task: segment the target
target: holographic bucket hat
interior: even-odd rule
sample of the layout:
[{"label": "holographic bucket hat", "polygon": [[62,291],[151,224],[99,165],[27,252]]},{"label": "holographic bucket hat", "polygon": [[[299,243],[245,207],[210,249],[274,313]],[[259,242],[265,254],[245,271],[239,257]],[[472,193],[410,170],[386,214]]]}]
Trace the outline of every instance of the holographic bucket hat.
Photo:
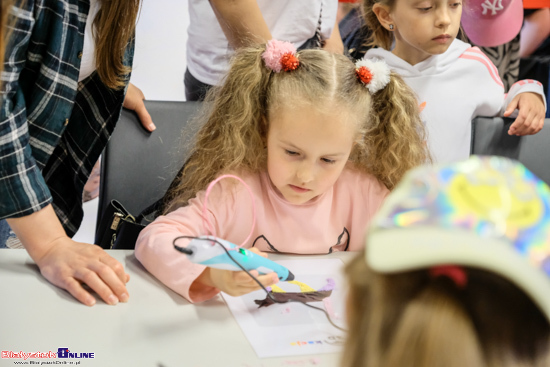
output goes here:
[{"label": "holographic bucket hat", "polygon": [[420,167],[409,172],[389,196],[373,220],[367,237],[366,262],[375,272],[392,273],[432,267],[442,265],[458,265],[474,267],[495,273],[515,284],[533,299],[550,322],[550,188],[520,163],[506,158],[473,156],[466,161],[447,165]]}]

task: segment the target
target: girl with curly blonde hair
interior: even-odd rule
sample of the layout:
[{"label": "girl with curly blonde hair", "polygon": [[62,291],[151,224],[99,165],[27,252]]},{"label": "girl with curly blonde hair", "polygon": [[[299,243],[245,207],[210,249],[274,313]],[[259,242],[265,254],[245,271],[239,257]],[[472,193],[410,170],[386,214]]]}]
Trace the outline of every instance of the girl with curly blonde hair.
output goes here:
[{"label": "girl with curly blonde hair", "polygon": [[[407,170],[429,160],[423,129],[414,95],[398,76],[390,72],[384,63],[355,64],[345,57],[322,50],[306,50],[298,52],[289,43],[272,40],[266,45],[239,50],[222,85],[210,93],[206,104],[209,108],[177,187],[173,188],[165,213],[142,231],[136,245],[136,256],[149,271],[172,289],[192,302],[204,301],[223,291],[232,295],[241,295],[257,289],[258,285],[245,273],[209,268],[188,262],[187,257],[175,254],[172,242],[179,235],[195,236],[204,234],[202,209],[207,186],[220,175],[232,173],[242,178],[253,192],[253,201],[244,186],[232,180],[222,181],[212,189],[208,202],[207,220],[212,223],[217,236],[236,244],[243,243],[255,219],[256,226],[249,241],[242,245],[256,251],[317,254],[361,249],[366,226],[386,196]],[[273,272],[257,277],[265,286],[278,281]],[[256,217],[251,209],[256,205]]]}]

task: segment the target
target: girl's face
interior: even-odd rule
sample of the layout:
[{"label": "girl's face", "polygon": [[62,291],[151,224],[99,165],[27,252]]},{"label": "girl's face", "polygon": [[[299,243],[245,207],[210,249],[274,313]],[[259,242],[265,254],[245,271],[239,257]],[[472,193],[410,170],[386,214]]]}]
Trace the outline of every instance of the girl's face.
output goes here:
[{"label": "girl's face", "polygon": [[393,9],[389,10],[388,21],[394,25],[396,43],[392,52],[410,64],[415,65],[431,56],[444,53],[449,47],[458,34],[462,9],[462,0],[396,0]]},{"label": "girl's face", "polygon": [[[322,194],[333,186],[344,168],[351,152],[357,133],[354,123],[349,121],[349,114],[333,109],[326,113],[306,104],[299,108],[282,107],[270,116],[269,129],[267,139],[267,157],[268,173],[272,183],[285,199],[294,204],[303,204]],[[330,110],[324,105],[324,111]]]}]

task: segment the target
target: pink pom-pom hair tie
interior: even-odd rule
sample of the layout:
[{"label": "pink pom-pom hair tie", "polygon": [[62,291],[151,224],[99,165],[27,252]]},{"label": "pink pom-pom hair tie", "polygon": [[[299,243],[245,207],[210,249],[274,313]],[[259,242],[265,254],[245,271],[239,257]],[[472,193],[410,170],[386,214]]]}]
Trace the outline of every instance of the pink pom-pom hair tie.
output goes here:
[{"label": "pink pom-pom hair tie", "polygon": [[275,72],[280,72],[281,70],[288,71],[295,70],[299,65],[299,61],[296,55],[296,47],[291,43],[273,39],[267,42],[266,49],[262,54],[262,57],[265,63],[266,67]]},{"label": "pink pom-pom hair tie", "polygon": [[355,63],[356,69],[356,76],[365,86],[371,94],[374,94],[380,90],[384,89],[389,82],[391,70],[385,62],[381,60],[362,59]]}]

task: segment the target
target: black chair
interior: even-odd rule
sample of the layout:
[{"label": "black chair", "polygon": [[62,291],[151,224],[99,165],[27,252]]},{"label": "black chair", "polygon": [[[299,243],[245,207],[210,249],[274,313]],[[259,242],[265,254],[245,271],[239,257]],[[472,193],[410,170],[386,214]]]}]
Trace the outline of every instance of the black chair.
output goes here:
[{"label": "black chair", "polygon": [[96,232],[96,244],[100,235],[97,231],[100,225],[103,213],[113,199],[119,200],[132,215],[137,215],[143,210],[164,196],[166,191],[187,157],[190,140],[196,129],[188,123],[196,116],[201,105],[201,102],[181,102],[145,101],[145,105],[157,128],[153,133],[147,132],[141,125],[136,114],[132,111],[123,110],[120,119],[114,132],[102,155],[100,188]]},{"label": "black chair", "polygon": [[534,135],[522,136],[510,136],[507,132],[514,119],[510,118],[490,117],[476,117],[472,123],[472,131],[471,154],[482,155],[491,155],[502,156],[518,160],[537,176],[550,185],[550,119],[546,119],[544,128],[538,133]]}]

